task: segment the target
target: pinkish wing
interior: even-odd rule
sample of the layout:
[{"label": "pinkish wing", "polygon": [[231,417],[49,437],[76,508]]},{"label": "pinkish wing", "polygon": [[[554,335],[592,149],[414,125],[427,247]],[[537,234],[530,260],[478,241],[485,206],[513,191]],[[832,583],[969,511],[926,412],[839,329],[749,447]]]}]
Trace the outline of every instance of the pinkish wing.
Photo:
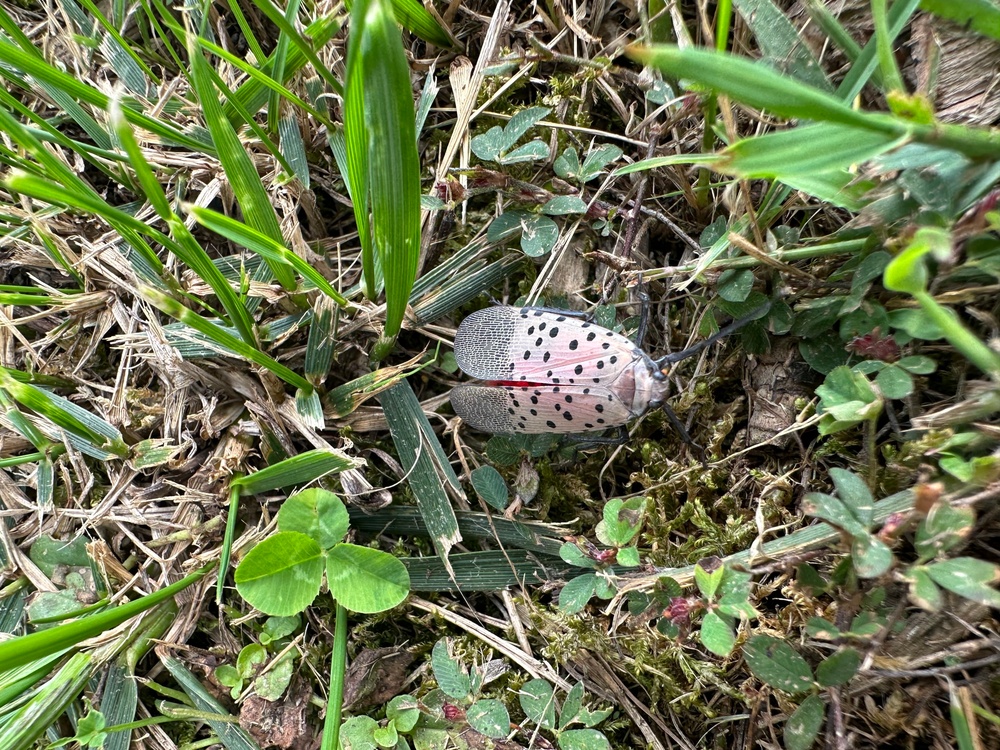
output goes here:
[{"label": "pinkish wing", "polygon": [[471,376],[482,380],[566,384],[605,384],[613,382],[636,361],[642,357],[641,351],[626,337],[592,323],[557,313],[530,308],[498,307],[477,311],[465,319],[456,333],[454,349],[459,368]]},{"label": "pinkish wing", "polygon": [[610,389],[604,386],[562,385],[527,386],[466,384],[455,387],[449,396],[455,412],[473,428],[487,432],[535,434],[552,433],[580,433],[603,430],[623,425],[634,416],[622,400]]}]

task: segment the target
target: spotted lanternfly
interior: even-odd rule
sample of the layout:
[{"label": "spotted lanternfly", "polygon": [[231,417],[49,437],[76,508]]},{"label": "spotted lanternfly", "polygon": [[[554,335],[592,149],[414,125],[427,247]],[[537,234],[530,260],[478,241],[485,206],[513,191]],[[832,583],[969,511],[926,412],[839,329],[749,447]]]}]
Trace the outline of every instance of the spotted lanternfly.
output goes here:
[{"label": "spotted lanternfly", "polygon": [[582,433],[619,427],[665,401],[670,386],[661,368],[683,357],[676,355],[654,360],[626,337],[584,320],[546,310],[497,306],[481,310],[467,317],[457,331],[453,347],[458,365],[466,374],[485,382],[455,386],[450,395],[456,413],[473,428],[494,433]]}]

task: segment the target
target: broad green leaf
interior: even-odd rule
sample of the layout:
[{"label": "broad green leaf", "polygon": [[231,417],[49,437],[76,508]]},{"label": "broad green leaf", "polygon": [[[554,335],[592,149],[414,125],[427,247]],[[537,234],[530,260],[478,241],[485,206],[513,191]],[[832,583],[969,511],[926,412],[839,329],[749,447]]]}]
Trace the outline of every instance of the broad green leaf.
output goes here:
[{"label": "broad green leaf", "polygon": [[511,731],[510,717],[503,703],[494,699],[483,699],[476,702],[466,710],[466,718],[470,726],[481,734],[496,739],[505,738]]},{"label": "broad green leaf", "polygon": [[518,693],[520,705],[527,719],[537,724],[544,729],[552,729],[556,727],[554,694],[552,686],[544,679],[533,679],[523,685]]},{"label": "broad green leaf", "polygon": [[856,517],[846,505],[838,499],[824,493],[811,492],[806,494],[802,502],[802,511],[806,514],[819,518],[843,530],[855,538],[868,536],[868,527],[859,522]]},{"label": "broad green leaf", "polygon": [[587,573],[570,579],[560,591],[558,603],[559,610],[567,614],[575,614],[583,610],[586,605],[597,593],[599,581],[597,575],[592,573]]},{"label": "broad green leaf", "polygon": [[586,728],[587,729],[568,730],[560,734],[559,743],[560,750],[610,750],[611,746],[604,734],[594,729]]},{"label": "broad green leaf", "polygon": [[552,198],[541,209],[544,214],[554,216],[576,214],[584,214],[587,209],[587,204],[579,197],[575,195],[560,195]]},{"label": "broad green leaf", "polygon": [[394,723],[398,730],[405,733],[411,731],[419,720],[421,715],[418,702],[412,695],[397,695],[386,705],[386,717]]},{"label": "broad green leaf", "polygon": [[821,686],[832,687],[846,684],[854,677],[861,663],[861,656],[857,651],[851,648],[844,648],[824,660],[816,668],[816,680]]},{"label": "broad green leaf", "polygon": [[913,393],[914,387],[914,381],[907,371],[900,367],[892,365],[883,369],[877,375],[875,382],[883,396],[889,399],[902,399]]},{"label": "broad green leaf", "polygon": [[296,532],[281,532],[261,541],[246,555],[237,567],[234,576],[237,589],[246,601],[266,614],[284,616],[292,615],[302,611],[314,600],[320,589],[324,566],[324,559],[322,550],[317,542],[304,534]]},{"label": "broad green leaf", "polygon": [[823,698],[817,695],[813,695],[806,698],[789,718],[784,728],[783,737],[786,750],[808,750],[813,746],[822,726],[826,708],[826,704]]},{"label": "broad green leaf", "polygon": [[439,687],[444,694],[455,699],[462,699],[467,698],[471,690],[471,682],[468,674],[463,665],[449,654],[448,643],[446,639],[441,639],[435,643],[432,652],[432,668]]},{"label": "broad green leaf", "polygon": [[394,556],[372,548],[343,543],[335,546],[328,552],[327,567],[327,579],[331,595],[343,606],[352,612],[367,613],[381,612],[395,607],[407,597],[410,587],[410,578],[404,565]]},{"label": "broad green leaf", "polygon": [[860,524],[866,527],[870,527],[873,517],[874,499],[867,485],[861,477],[854,473],[840,468],[832,468],[829,473],[836,488],[838,497],[851,511]]},{"label": "broad green leaf", "polygon": [[583,707],[584,686],[582,682],[576,682],[564,699],[562,709],[559,716],[559,729],[565,729],[577,720]]},{"label": "broad green leaf", "polygon": [[857,575],[862,578],[876,578],[886,573],[892,566],[894,559],[891,549],[878,538],[870,534],[866,533],[854,537],[851,546],[851,555]]},{"label": "broad green leaf", "polygon": [[770,686],[788,693],[796,694],[806,692],[811,689],[813,682],[813,674],[807,662],[787,643],[771,636],[758,635],[751,638],[744,648],[743,652],[748,666],[754,675]]},{"label": "broad green leaf", "polygon": [[939,502],[932,507],[924,521],[919,525],[915,537],[915,546],[918,553],[925,559],[933,558],[957,545],[971,534],[975,521],[975,511],[968,507],[954,507],[944,502]]},{"label": "broad green leaf", "polygon": [[541,257],[552,250],[559,236],[559,229],[555,222],[547,216],[531,216],[522,223],[521,248],[528,257]]},{"label": "broad green leaf", "polygon": [[482,500],[495,509],[502,511],[506,509],[509,501],[509,491],[500,473],[494,467],[486,465],[473,470],[470,476],[470,480],[476,492]]},{"label": "broad green leaf", "polygon": [[600,542],[609,546],[621,547],[630,543],[640,531],[644,518],[647,500],[644,496],[627,500],[613,499],[607,502],[602,512],[602,519],[595,529],[595,534]]},{"label": "broad green leaf", "polygon": [[702,621],[700,635],[703,645],[710,651],[719,656],[727,656],[731,653],[736,641],[733,625],[714,611],[708,611]]},{"label": "broad green leaf", "polygon": [[725,573],[725,569],[720,559],[716,557],[711,557],[698,562],[695,567],[694,575],[695,581],[702,596],[709,600],[714,600]]},{"label": "broad green leaf", "polygon": [[927,573],[939,586],[963,597],[994,608],[1000,608],[1000,593],[993,587],[1000,579],[1000,567],[986,561],[968,557],[962,557],[931,564],[926,567]]},{"label": "broad green leaf", "polygon": [[334,494],[326,490],[318,488],[311,488],[291,496],[282,504],[277,517],[279,531],[298,531],[315,540],[322,549],[329,549],[344,539],[349,527],[349,516],[344,503]]},{"label": "broad green leaf", "polygon": [[909,583],[909,599],[918,606],[928,611],[934,612],[939,611],[943,604],[944,599],[941,591],[931,578],[923,566],[913,566],[904,574]]}]

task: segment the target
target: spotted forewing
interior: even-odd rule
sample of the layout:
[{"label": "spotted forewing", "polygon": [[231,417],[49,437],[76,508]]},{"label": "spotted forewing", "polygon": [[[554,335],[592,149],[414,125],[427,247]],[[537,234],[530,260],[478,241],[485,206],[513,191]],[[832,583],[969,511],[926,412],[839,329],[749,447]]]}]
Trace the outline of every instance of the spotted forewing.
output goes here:
[{"label": "spotted forewing", "polygon": [[474,428],[494,433],[578,433],[618,426],[637,416],[623,397],[632,382],[631,371],[637,366],[646,367],[647,357],[626,337],[584,320],[543,310],[497,306],[481,310],[465,318],[456,335],[454,349],[459,367],[470,376],[487,382],[457,386],[450,395],[455,412]]}]

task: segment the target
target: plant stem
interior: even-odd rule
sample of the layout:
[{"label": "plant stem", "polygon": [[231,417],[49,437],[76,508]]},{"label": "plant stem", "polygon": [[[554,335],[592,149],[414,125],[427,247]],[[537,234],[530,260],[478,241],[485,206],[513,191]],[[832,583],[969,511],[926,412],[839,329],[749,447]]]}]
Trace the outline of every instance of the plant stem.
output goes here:
[{"label": "plant stem", "polygon": [[347,610],[337,602],[336,607],[334,640],[331,658],[331,665],[329,691],[321,750],[336,750],[339,746],[339,734],[341,722],[344,682],[346,671],[347,623]]}]

